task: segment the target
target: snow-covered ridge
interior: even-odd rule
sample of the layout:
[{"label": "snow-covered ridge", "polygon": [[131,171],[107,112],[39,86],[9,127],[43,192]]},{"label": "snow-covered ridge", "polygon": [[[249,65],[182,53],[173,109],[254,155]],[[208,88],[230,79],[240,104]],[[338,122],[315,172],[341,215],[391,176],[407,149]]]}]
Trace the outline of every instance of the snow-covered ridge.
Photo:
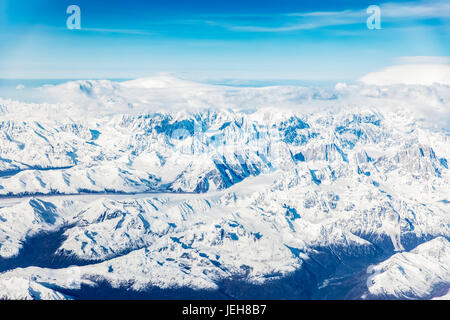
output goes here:
[{"label": "snow-covered ridge", "polygon": [[379,297],[395,297],[405,299],[431,298],[434,290],[441,286],[447,290],[450,286],[450,243],[446,238],[439,237],[420,245],[410,252],[398,253],[387,260],[375,266],[369,267],[367,272],[372,274],[368,280],[368,290],[370,294]]},{"label": "snow-covered ridge", "polygon": [[[39,89],[43,97],[59,99],[59,103],[26,104],[15,101],[0,100],[3,112],[0,121],[0,195],[94,192],[134,192],[167,191],[203,192],[226,188],[248,177],[278,169],[284,169],[304,160],[309,163],[326,160],[339,160],[349,173],[358,169],[351,158],[358,157],[359,149],[354,146],[373,144],[384,151],[370,158],[377,161],[389,162],[391,156],[412,144],[431,149],[429,157],[434,161],[426,171],[434,175],[441,172],[448,159],[446,145],[447,139],[443,133],[436,133],[430,142],[424,130],[446,126],[448,119],[449,89],[445,86],[405,86],[384,88],[380,87],[339,84],[333,89],[294,87],[234,88],[199,84],[166,76],[124,82],[98,81],[78,81],[55,86],[45,86]],[[392,147],[397,140],[406,142],[395,151]]]},{"label": "snow-covered ridge", "polygon": [[0,282],[0,300],[66,300],[70,298],[56,291],[46,287],[43,285],[26,279],[24,278],[10,277],[7,279],[5,279]]}]

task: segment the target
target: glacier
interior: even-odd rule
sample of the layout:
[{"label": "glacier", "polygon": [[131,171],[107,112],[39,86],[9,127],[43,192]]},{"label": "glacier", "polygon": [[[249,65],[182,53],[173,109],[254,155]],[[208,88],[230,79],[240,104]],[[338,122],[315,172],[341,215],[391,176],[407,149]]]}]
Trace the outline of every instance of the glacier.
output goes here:
[{"label": "glacier", "polygon": [[450,86],[442,83],[384,85],[360,82],[352,84],[339,83],[333,88],[282,86],[252,88],[203,84],[163,75],[134,81],[82,80],[40,87],[31,92],[32,102],[0,98],[0,299],[66,299],[87,298],[94,288],[104,288],[106,299],[133,292],[144,297],[187,297],[317,299],[426,299],[444,297],[449,287],[450,191],[448,163],[450,157],[449,112]]}]

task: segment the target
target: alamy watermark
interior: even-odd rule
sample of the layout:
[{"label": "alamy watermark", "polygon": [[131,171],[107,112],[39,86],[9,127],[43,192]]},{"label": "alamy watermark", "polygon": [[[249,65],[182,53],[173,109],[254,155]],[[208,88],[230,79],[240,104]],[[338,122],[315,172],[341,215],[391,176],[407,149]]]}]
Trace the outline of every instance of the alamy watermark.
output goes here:
[{"label": "alamy watermark", "polygon": [[381,29],[381,10],[379,6],[375,5],[372,5],[367,8],[366,13],[370,15],[367,19],[366,24],[368,29],[372,30],[375,29]]},{"label": "alamy watermark", "polygon": [[77,30],[81,29],[81,10],[79,6],[75,5],[71,5],[67,7],[66,13],[71,15],[67,18],[66,24],[68,29],[71,30],[77,29]]}]

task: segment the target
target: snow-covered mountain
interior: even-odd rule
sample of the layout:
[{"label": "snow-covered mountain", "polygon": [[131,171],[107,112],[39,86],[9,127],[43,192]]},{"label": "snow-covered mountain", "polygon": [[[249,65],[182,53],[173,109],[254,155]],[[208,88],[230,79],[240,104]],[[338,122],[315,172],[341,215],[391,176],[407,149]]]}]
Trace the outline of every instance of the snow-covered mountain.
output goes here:
[{"label": "snow-covered mountain", "polygon": [[[170,290],[186,288],[237,298],[433,298],[450,286],[448,240],[450,236],[449,114],[450,87],[444,84],[383,86],[363,84],[339,84],[334,88],[281,87],[241,88],[207,85],[162,76],[126,82],[80,81],[40,88],[31,94],[43,101],[31,103],[0,99],[0,273],[0,298],[77,298],[93,284],[107,283],[111,290],[125,288],[146,293],[156,288]],[[265,285],[274,290],[260,290]]]},{"label": "snow-covered mountain", "polygon": [[412,65],[400,65],[386,68],[386,69],[376,72],[370,73],[360,79],[363,83],[378,85],[406,84],[425,85],[432,85],[436,83],[447,85],[450,85],[450,65],[436,64],[414,64]]},{"label": "snow-covered mountain", "polygon": [[367,270],[371,275],[368,280],[368,290],[370,294],[387,298],[392,297],[396,297],[408,299],[415,298],[429,298],[433,296],[433,291],[442,292],[447,292],[450,287],[448,280],[450,276],[450,269],[448,268],[450,264],[450,244],[448,240],[442,237],[439,237],[420,245],[410,252],[398,253],[394,255],[385,261],[375,266],[370,266]]}]

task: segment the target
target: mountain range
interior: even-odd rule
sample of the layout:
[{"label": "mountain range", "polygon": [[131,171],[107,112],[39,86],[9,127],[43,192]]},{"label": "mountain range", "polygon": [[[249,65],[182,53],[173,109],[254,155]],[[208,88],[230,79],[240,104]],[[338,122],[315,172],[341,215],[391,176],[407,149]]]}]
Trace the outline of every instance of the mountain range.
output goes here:
[{"label": "mountain range", "polygon": [[29,90],[27,102],[1,98],[0,103],[0,299],[67,299],[88,298],[95,294],[104,297],[188,298],[291,299],[429,299],[447,295],[450,288],[450,234],[449,115],[450,87],[443,83],[382,85],[374,82],[340,83],[331,88],[286,86],[251,88],[201,84],[163,75],[152,78],[121,82],[102,80],[76,81]]}]

